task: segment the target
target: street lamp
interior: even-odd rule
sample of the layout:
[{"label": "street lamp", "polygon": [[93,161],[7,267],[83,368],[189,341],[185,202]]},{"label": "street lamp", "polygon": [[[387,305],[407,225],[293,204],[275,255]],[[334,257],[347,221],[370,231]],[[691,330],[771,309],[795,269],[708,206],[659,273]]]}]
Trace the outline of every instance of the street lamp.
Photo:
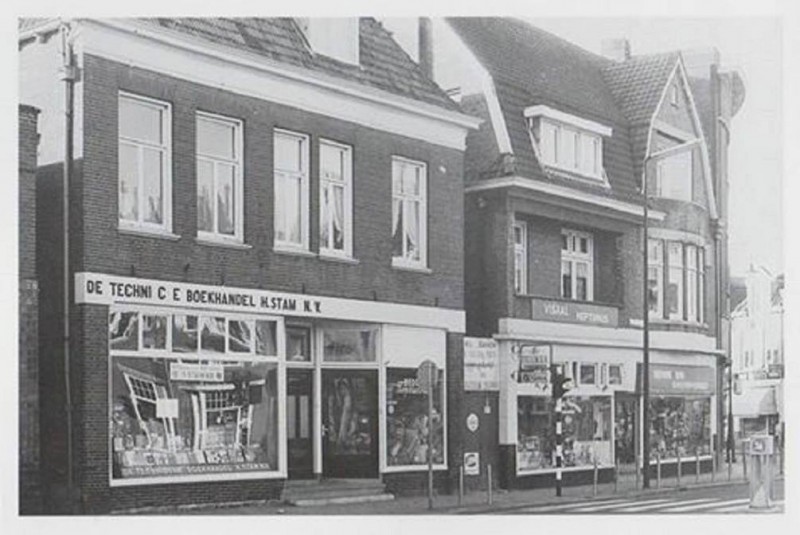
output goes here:
[{"label": "street lamp", "polygon": [[642,379],[643,433],[642,449],[643,465],[643,488],[648,489],[650,485],[649,466],[650,451],[649,382],[649,284],[648,274],[649,258],[649,208],[648,179],[650,175],[648,171],[650,164],[659,160],[664,159],[692,148],[702,142],[701,138],[696,138],[653,153],[647,152],[643,162],[643,183],[642,187],[643,199],[643,214],[644,218],[643,231],[643,352]]}]

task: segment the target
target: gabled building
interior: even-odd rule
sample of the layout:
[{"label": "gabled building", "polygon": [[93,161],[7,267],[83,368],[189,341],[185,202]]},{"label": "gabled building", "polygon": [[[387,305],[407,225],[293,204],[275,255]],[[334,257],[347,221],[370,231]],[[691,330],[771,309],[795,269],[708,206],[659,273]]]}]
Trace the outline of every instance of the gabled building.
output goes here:
[{"label": "gabled building", "polygon": [[783,402],[783,391],[785,360],[783,338],[784,276],[776,277],[765,268],[752,266],[745,275],[746,297],[732,312],[731,347],[733,382],[734,386],[732,404],[734,419],[734,429],[738,438],[746,438],[755,434],[783,434],[782,425],[784,421]]},{"label": "gabled building", "polygon": [[[468,135],[465,169],[465,275],[468,336],[491,338],[499,345],[499,381],[496,448],[482,444],[485,462],[495,464],[502,485],[512,487],[551,485],[555,466],[554,408],[548,378],[548,364],[560,364],[576,386],[568,393],[564,429],[565,482],[590,481],[593,463],[599,463],[602,479],[610,477],[614,463],[633,466],[641,457],[641,379],[644,276],[643,261],[644,179],[649,205],[647,289],[650,339],[651,445],[669,472],[678,459],[699,456],[705,471],[720,443],[718,389],[724,352],[719,344],[718,229],[720,213],[712,159],[717,146],[709,144],[681,53],[632,56],[625,41],[611,43],[607,56],[596,55],[519,20],[487,18],[456,18],[433,22],[434,74],[441,87],[460,95],[463,109],[485,119],[479,130]],[[466,393],[475,399],[494,394]]]},{"label": "gabled building", "polygon": [[[463,298],[463,157],[466,133],[481,121],[467,115],[419,69],[375,19],[181,19],[23,20],[19,28],[20,96],[41,110],[37,205],[40,341],[41,457],[46,511],[94,512],[184,504],[278,500],[295,479],[359,478],[374,482],[366,491],[370,496],[421,491],[426,481],[427,456],[430,451],[438,485],[446,485],[456,471],[460,425],[458,395],[465,316]],[[436,365],[433,418],[428,417],[426,389],[417,379],[417,368],[427,359]]]}]

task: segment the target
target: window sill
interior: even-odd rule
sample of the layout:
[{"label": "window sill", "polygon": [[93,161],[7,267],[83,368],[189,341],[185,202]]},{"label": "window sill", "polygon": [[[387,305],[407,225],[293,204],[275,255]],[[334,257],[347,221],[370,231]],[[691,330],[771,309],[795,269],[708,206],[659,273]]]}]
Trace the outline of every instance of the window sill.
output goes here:
[{"label": "window sill", "polygon": [[409,271],[414,272],[428,274],[432,274],[433,270],[429,268],[422,265],[417,265],[402,263],[397,262],[393,260],[392,263],[392,267],[399,270]]},{"label": "window sill", "polygon": [[248,250],[253,248],[253,246],[245,243],[215,239],[203,237],[197,237],[194,241],[198,244],[208,246],[215,246],[228,248],[240,250]]},{"label": "window sill", "polygon": [[359,260],[350,256],[346,256],[338,255],[322,252],[320,252],[318,257],[322,260],[341,263],[355,265],[359,264],[361,262]]},{"label": "window sill", "polygon": [[277,254],[308,257],[317,257],[317,255],[307,249],[282,245],[274,245],[273,252]]},{"label": "window sill", "polygon": [[708,324],[691,321],[676,319],[650,318],[648,322],[652,324],[663,325],[670,325],[690,327],[697,328],[703,328],[707,329],[709,326]]},{"label": "window sill", "polygon": [[122,234],[140,237],[163,239],[171,241],[176,241],[180,239],[180,236],[167,231],[152,230],[139,227],[134,227],[118,226],[118,232]]}]

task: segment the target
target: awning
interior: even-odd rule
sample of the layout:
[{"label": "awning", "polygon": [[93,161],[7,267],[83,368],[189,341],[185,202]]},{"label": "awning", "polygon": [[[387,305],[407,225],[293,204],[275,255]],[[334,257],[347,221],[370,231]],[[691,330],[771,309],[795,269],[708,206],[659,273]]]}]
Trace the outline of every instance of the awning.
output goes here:
[{"label": "awning", "polygon": [[733,412],[735,416],[744,417],[756,417],[756,416],[777,414],[778,412],[776,401],[775,390],[774,386],[767,386],[763,387],[749,388],[743,390],[741,394],[734,394],[733,399]]}]

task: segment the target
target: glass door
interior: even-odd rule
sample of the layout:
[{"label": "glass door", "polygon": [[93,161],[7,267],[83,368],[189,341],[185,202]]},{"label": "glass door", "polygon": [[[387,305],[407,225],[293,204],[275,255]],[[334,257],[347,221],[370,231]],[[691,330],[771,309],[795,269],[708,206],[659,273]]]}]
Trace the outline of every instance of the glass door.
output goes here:
[{"label": "glass door", "polygon": [[378,476],[378,370],[346,370],[324,369],[322,373],[322,430],[323,476],[328,477],[351,478],[369,478]]},{"label": "glass door", "polygon": [[313,420],[312,405],[313,369],[287,369],[287,431],[288,453],[288,475],[290,479],[307,479],[313,477],[313,443],[312,424]]}]

